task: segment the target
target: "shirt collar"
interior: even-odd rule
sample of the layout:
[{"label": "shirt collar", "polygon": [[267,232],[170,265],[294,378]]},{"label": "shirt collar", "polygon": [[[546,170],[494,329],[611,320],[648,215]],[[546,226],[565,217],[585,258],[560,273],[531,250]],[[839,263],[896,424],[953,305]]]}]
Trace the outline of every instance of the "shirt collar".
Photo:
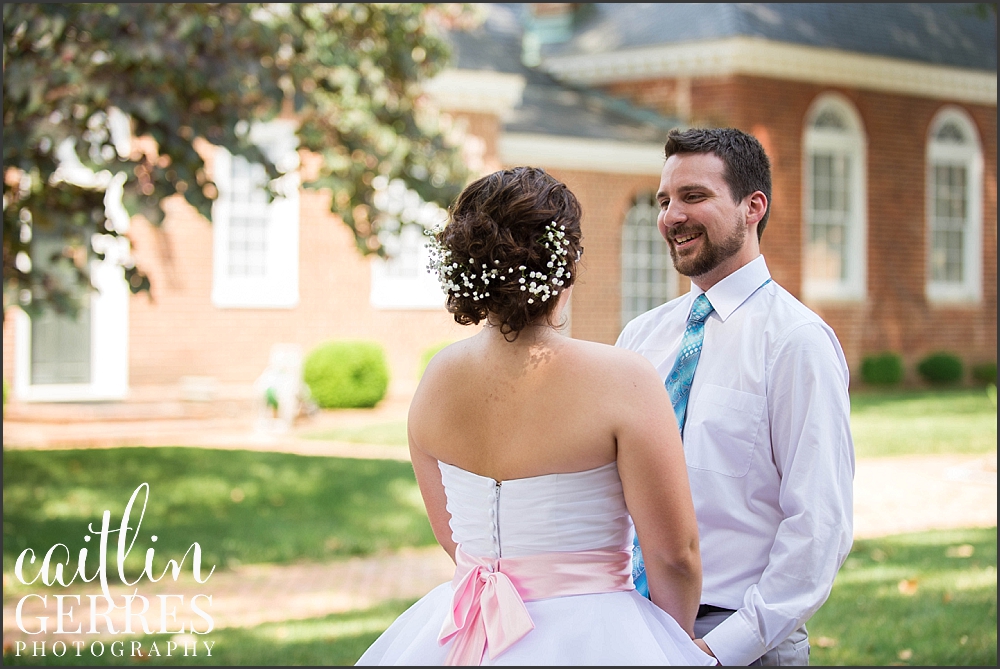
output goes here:
[{"label": "shirt collar", "polygon": [[[724,321],[760,287],[771,277],[763,256],[758,257],[712,286],[706,293],[716,313]],[[692,283],[691,288],[692,299],[705,292]]]}]

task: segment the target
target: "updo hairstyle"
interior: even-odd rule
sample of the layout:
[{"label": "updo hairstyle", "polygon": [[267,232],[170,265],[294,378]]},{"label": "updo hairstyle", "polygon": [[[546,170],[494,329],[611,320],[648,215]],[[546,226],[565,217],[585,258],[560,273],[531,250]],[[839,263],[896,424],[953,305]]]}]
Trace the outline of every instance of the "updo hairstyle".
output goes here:
[{"label": "updo hairstyle", "polygon": [[560,293],[573,284],[581,251],[581,207],[576,197],[566,186],[539,168],[519,167],[500,171],[481,178],[466,187],[449,210],[451,220],[434,238],[440,256],[437,263],[440,281],[447,292],[447,308],[457,323],[464,325],[477,324],[484,320],[498,326],[506,339],[514,341],[521,330],[543,318],[549,325]]}]

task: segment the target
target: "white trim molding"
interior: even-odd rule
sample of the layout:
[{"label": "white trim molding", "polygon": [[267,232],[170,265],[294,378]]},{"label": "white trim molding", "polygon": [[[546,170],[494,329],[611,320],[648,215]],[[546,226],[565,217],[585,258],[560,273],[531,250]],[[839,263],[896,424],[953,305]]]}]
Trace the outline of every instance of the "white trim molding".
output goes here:
[{"label": "white trim molding", "polygon": [[[947,105],[937,112],[930,126],[927,139],[926,160],[926,203],[927,259],[926,295],[932,303],[947,304],[960,303],[975,304],[982,300],[983,208],[983,151],[976,125],[965,110],[953,105]],[[963,200],[964,220],[958,232],[961,236],[961,250],[959,258],[960,278],[956,280],[934,279],[933,268],[935,252],[942,252],[935,239],[937,231],[936,224],[937,184],[934,169],[938,167],[960,169],[964,177]],[[950,125],[962,135],[961,141],[956,137],[950,141],[938,139],[938,134],[945,125]]]},{"label": "white trim molding", "polygon": [[91,277],[96,290],[90,296],[91,323],[90,340],[90,383],[32,384],[32,327],[31,318],[20,309],[12,310],[15,321],[15,357],[14,394],[21,402],[61,402],[121,400],[127,396],[129,387],[129,292],[122,268],[111,259],[91,262]]},{"label": "white trim molding", "polygon": [[524,76],[489,71],[448,69],[424,84],[424,90],[434,101],[439,108],[445,111],[458,112],[489,113],[501,116],[518,106],[521,102],[526,82]]},{"label": "white trim molding", "polygon": [[[867,284],[867,141],[861,117],[848,99],[838,93],[826,92],[816,98],[807,113],[804,126],[803,159],[803,293],[807,300],[858,301],[865,299]],[[818,156],[828,159],[832,173],[826,176],[825,190],[831,200],[818,209],[813,202],[817,176],[814,172],[814,158]],[[839,253],[832,253],[822,242],[815,247],[811,241],[813,226],[840,228]]]},{"label": "white trim molding", "polygon": [[373,308],[384,310],[442,310],[445,306],[446,298],[436,273],[428,268],[430,256],[427,240],[422,233],[423,228],[415,225],[402,226],[398,234],[387,241],[387,246],[393,247],[394,256],[386,260],[375,256],[371,261],[371,283],[370,302]]},{"label": "white trim molding", "polygon": [[548,168],[560,168],[583,171],[658,176],[661,172],[665,161],[663,143],[635,143],[524,133],[504,133],[499,141],[499,155],[504,165],[536,165]]},{"label": "white trim molding", "polygon": [[547,57],[541,67],[561,80],[587,85],[600,85],[614,82],[662,77],[682,77],[743,75],[792,80],[997,106],[997,73],[979,70],[929,64],[833,49],[777,42],[758,38],[736,37],[726,39],[623,50],[617,52]]},{"label": "white trim molding", "polygon": [[296,128],[294,122],[281,119],[251,126],[250,139],[267,153],[282,174],[276,185],[280,194],[269,203],[260,204],[263,226],[255,243],[259,244],[261,268],[247,275],[230,274],[230,241],[234,207],[238,205],[244,213],[256,206],[252,197],[264,198],[263,187],[248,177],[239,185],[239,195],[235,195],[232,170],[234,158],[226,149],[217,146],[214,161],[214,179],[219,189],[219,196],[212,206],[213,262],[212,304],[219,308],[261,308],[288,309],[297,306],[299,301],[299,245],[300,201]]},{"label": "white trim molding", "polygon": [[621,227],[621,273],[620,277],[621,299],[621,327],[641,314],[666,302],[678,295],[678,274],[670,257],[667,243],[661,235],[657,226],[657,219],[660,208],[651,190],[636,195]]}]

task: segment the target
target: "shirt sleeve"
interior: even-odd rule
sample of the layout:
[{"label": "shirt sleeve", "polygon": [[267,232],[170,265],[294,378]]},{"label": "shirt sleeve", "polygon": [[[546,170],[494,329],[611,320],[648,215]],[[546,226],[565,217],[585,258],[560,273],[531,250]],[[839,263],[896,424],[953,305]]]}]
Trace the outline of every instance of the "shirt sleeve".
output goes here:
[{"label": "shirt sleeve", "polygon": [[788,635],[807,621],[828,598],[836,575],[847,556],[853,541],[853,502],[854,448],[850,430],[849,373],[842,351],[834,335],[817,322],[796,327],[777,347],[768,375],[767,411],[769,416],[772,457],[780,478],[778,501],[782,517],[767,563],[759,582],[745,591],[741,608],[703,638],[723,665],[747,665],[784,640]]},{"label": "shirt sleeve", "polygon": [[627,324],[620,333],[614,345],[619,348],[632,350],[632,338],[630,329]]}]

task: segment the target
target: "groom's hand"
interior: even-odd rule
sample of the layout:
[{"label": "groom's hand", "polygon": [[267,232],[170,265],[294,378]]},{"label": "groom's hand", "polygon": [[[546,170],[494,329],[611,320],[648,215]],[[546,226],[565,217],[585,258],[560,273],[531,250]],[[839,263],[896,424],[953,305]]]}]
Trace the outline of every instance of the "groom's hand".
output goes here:
[{"label": "groom's hand", "polygon": [[715,658],[714,654],[704,640],[700,638],[695,638],[694,642],[700,649],[711,657]]}]

